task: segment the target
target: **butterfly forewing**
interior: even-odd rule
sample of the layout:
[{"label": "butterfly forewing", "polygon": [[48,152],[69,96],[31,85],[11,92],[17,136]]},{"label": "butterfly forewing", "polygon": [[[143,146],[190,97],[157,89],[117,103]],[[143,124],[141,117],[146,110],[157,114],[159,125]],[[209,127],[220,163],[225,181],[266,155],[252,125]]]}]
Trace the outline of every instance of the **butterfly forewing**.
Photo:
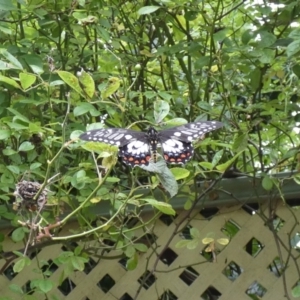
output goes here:
[{"label": "butterfly forewing", "polygon": [[223,123],[216,121],[204,121],[200,122],[196,122],[190,123],[180,126],[171,128],[160,132],[160,139],[163,141],[170,138],[175,139],[186,142],[191,142],[196,140],[201,137],[205,134],[209,132],[213,131],[223,126]]},{"label": "butterfly forewing", "polygon": [[137,140],[146,142],[146,137],[145,133],[127,129],[111,128],[109,129],[97,129],[88,131],[80,135],[80,139],[88,141],[102,142],[107,143],[121,147],[132,142],[132,141]]}]

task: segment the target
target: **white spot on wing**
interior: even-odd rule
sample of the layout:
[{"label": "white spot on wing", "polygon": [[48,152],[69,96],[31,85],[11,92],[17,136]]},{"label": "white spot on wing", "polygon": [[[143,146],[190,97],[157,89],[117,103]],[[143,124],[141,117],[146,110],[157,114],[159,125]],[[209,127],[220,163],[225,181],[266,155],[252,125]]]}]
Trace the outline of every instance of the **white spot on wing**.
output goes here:
[{"label": "white spot on wing", "polygon": [[133,141],[127,145],[127,149],[128,153],[129,153],[134,156],[142,154],[147,153],[149,152],[149,148],[148,144],[145,143],[140,141]]},{"label": "white spot on wing", "polygon": [[164,152],[174,153],[178,153],[183,151],[184,150],[184,146],[182,142],[174,139],[167,139],[162,145],[162,147]]},{"label": "white spot on wing", "polygon": [[126,137],[125,138],[128,140],[132,139],[132,135],[128,134],[124,136]]}]

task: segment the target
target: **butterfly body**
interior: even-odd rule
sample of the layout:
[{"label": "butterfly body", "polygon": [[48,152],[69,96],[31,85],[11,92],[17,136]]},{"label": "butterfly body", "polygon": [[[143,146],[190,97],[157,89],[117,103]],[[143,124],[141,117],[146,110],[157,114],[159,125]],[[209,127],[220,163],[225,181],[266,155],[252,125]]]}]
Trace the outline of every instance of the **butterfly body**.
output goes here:
[{"label": "butterfly body", "polygon": [[124,163],[132,166],[141,165],[148,165],[151,158],[156,164],[158,148],[161,147],[164,159],[169,163],[174,164],[183,164],[190,160],[194,152],[192,142],[203,136],[204,134],[217,129],[223,126],[222,122],[212,121],[207,121],[203,122],[195,122],[172,128],[160,131],[158,131],[152,127],[149,128],[147,132],[142,132],[126,129],[119,128],[99,129],[88,131],[84,133],[79,137],[83,140],[94,141],[108,143],[119,147],[119,154],[122,158]]}]

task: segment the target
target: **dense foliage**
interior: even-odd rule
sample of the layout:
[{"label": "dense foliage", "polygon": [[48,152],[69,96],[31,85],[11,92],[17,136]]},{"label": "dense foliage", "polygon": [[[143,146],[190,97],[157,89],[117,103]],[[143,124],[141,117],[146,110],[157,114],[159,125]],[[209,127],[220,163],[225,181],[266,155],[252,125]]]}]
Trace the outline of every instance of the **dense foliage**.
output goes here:
[{"label": "dense foliage", "polygon": [[[147,251],[147,247],[140,243],[128,243],[134,236],[135,228],[127,226],[128,214],[143,224],[140,213],[144,207],[154,208],[153,221],[162,213],[174,215],[175,211],[168,201],[178,192],[186,196],[185,209],[192,209],[213,187],[213,183],[205,190],[194,190],[196,181],[206,179],[219,180],[223,177],[238,176],[261,177],[263,188],[280,190],[280,180],[272,175],[293,170],[290,180],[297,180],[299,143],[298,128],[299,115],[298,102],[300,31],[298,22],[300,9],[298,1],[286,1],[281,4],[251,4],[244,1],[89,1],[33,1],[29,2],[5,1],[0,2],[0,71],[0,190],[0,217],[18,227],[11,236],[15,241],[28,240],[28,232],[33,231],[33,226],[21,226],[29,219],[39,223],[42,228],[52,223],[35,238],[42,241],[51,239],[48,230],[54,233],[53,242],[100,238],[112,242],[100,247],[117,248],[129,258],[127,267],[133,269],[137,263],[136,251]],[[212,134],[196,146],[194,158],[184,167],[162,167],[157,174],[141,168],[131,169],[117,161],[116,149],[105,144],[85,143],[76,138],[87,129],[110,127],[130,127],[137,130],[144,130],[151,124],[159,128],[179,125],[196,120],[218,120],[224,122],[224,128]],[[15,200],[16,185],[23,181],[40,183],[35,200],[47,190],[47,205],[34,207],[23,203],[14,208],[24,210],[21,216],[11,205]],[[80,248],[75,248],[72,258],[60,260],[81,271],[89,255]],[[58,236],[56,227],[62,226],[74,216],[78,222],[77,231],[67,236]],[[14,269],[19,273],[29,261],[22,254],[36,249],[28,246],[19,253],[21,259]],[[105,206],[106,219],[98,217]],[[38,285],[33,288],[48,292],[49,286],[44,289]],[[10,253],[10,260],[18,255]],[[36,213],[42,210],[42,217]]]}]

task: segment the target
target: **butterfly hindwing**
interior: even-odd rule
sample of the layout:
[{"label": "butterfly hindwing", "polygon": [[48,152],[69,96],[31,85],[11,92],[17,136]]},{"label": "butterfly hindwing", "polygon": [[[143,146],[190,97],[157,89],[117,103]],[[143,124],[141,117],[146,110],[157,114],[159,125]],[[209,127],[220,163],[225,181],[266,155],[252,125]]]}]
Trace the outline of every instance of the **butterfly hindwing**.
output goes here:
[{"label": "butterfly hindwing", "polygon": [[123,162],[127,164],[132,166],[139,165],[148,165],[150,160],[151,156],[149,145],[150,144],[137,140],[135,140],[121,147],[119,147],[119,156],[121,156],[123,160]]},{"label": "butterfly hindwing", "polygon": [[164,159],[165,159],[167,163],[176,164],[183,164],[190,160],[194,152],[194,150],[193,146],[191,142],[185,142],[175,139],[166,139],[162,144],[162,148]]}]

